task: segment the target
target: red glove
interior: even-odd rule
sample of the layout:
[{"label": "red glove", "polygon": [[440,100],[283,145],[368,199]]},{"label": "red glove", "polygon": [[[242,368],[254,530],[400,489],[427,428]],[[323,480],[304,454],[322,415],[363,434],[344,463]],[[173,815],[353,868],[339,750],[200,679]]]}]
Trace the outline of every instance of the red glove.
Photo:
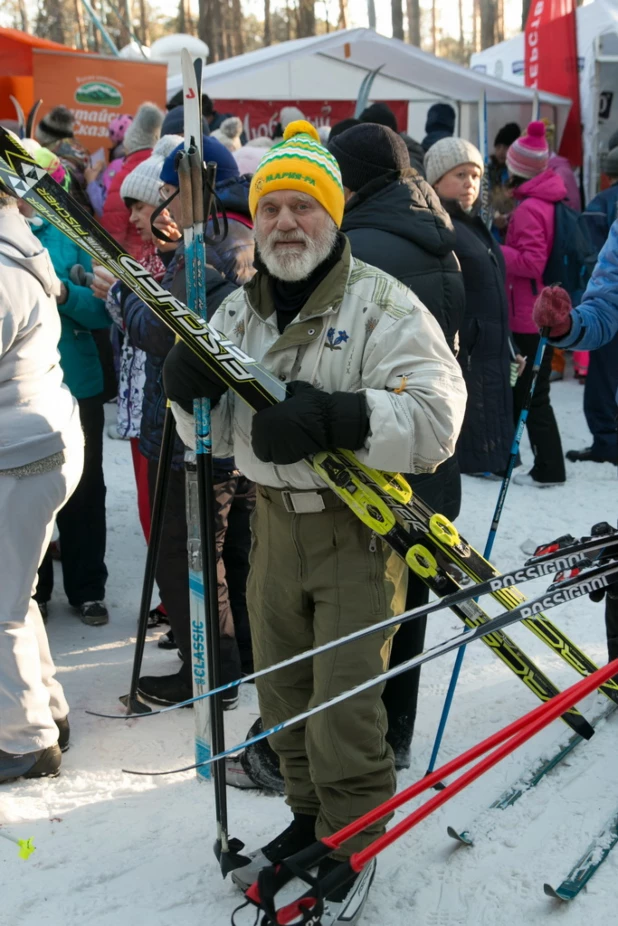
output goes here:
[{"label": "red glove", "polygon": [[545,287],[536,300],[532,314],[533,320],[539,329],[547,327],[550,329],[550,337],[555,340],[565,336],[571,330],[571,318],[572,304],[569,294],[559,286],[554,287]]}]

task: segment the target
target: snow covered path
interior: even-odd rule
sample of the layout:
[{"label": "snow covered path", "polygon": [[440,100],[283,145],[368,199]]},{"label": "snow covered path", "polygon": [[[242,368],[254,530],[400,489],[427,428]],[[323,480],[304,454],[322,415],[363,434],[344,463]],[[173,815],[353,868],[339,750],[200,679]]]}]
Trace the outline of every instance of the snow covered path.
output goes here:
[{"label": "snow covered path", "polygon": [[[50,611],[48,629],[59,672],[71,705],[72,743],[59,780],[10,785],[0,790],[0,825],[17,838],[33,837],[37,850],[27,863],[19,859],[14,845],[0,838],[0,926],[178,926],[226,926],[241,899],[229,881],[222,882],[212,851],[214,836],[212,789],[189,774],[159,778],[124,776],[120,767],[164,769],[192,760],[192,711],[132,722],[101,720],[85,715],[84,708],[121,709],[116,698],[128,689],[145,548],[137,519],[129,444],[107,439],[105,448],[108,491],[110,624],[103,628],[87,628],[71,613],[58,586]],[[558,884],[598,828],[617,807],[616,768],[618,718],[613,719],[560,770],[507,811],[480,812],[548,746],[565,736],[566,726],[556,723],[418,827],[379,861],[378,877],[363,922],[364,926],[508,926],[517,921],[538,926],[596,924],[614,922],[618,851],[607,860],[585,893],[567,909],[543,896],[543,881]],[[599,519],[615,523],[618,515],[618,478],[612,465],[568,464],[568,485],[542,491],[512,485],[495,549],[495,562],[503,567],[524,561],[519,546],[528,537],[541,541],[567,532],[584,533]],[[536,699],[479,643],[469,649],[441,759],[447,760],[536,705]],[[424,774],[453,661],[452,654],[424,668],[412,768],[400,776],[401,788]],[[281,799],[229,790],[230,831],[252,847],[259,846],[287,823],[288,811]],[[552,611],[552,616],[598,663],[606,660],[602,606],[584,600]],[[460,529],[477,547],[483,547],[499,486],[465,477]],[[588,434],[581,410],[582,387],[568,380],[552,390],[566,449],[586,445]],[[516,627],[511,634],[562,688],[578,677],[524,628]],[[226,717],[228,743],[240,742],[257,712],[253,688],[246,686],[239,710]],[[145,667],[152,674],[176,671],[178,656],[158,650],[153,642],[147,646]],[[462,626],[449,611],[431,618],[428,643],[443,639]],[[477,844],[471,849],[460,848],[446,836],[446,824],[473,828]],[[589,718],[603,699],[598,695],[584,705]],[[248,909],[236,919],[240,926],[254,924]],[[527,586],[530,595],[543,585]]]}]

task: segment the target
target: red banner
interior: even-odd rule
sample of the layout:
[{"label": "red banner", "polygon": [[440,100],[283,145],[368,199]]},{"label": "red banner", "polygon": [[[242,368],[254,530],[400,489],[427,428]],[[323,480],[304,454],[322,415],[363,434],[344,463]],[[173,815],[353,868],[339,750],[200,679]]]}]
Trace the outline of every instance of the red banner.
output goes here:
[{"label": "red banner", "polygon": [[[272,137],[273,131],[279,121],[280,112],[283,107],[295,106],[303,113],[306,119],[316,126],[332,126],[342,120],[354,116],[355,101],[323,101],[291,100],[281,101],[222,99],[216,97],[217,111],[224,113],[230,113],[241,118],[248,140],[261,136]],[[384,101],[395,114],[399,131],[406,131],[408,120],[408,103],[404,99],[394,101]]]},{"label": "red banner", "polygon": [[530,87],[570,98],[573,103],[561,142],[559,153],[568,158],[573,166],[582,166],[582,146],[576,25],[575,0],[532,0],[525,30],[525,84]]}]

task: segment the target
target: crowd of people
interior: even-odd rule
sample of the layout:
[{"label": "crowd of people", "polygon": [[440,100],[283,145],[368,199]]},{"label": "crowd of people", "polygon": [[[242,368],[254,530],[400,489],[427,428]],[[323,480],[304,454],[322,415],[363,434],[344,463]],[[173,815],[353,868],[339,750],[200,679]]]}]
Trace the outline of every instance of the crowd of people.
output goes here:
[{"label": "crowd of people", "polygon": [[[513,482],[541,490],[566,482],[564,455],[550,398],[553,350],[593,351],[577,360],[592,445],[567,452],[570,461],[618,463],[616,424],[618,377],[618,134],[604,166],[611,184],[584,209],[569,162],[552,151],[551,127],[542,121],[500,129],[489,163],[471,142],[454,136],[455,112],[446,104],[432,105],[421,144],[402,132],[388,106],[375,102],[361,115],[319,133],[296,107],[283,107],[273,139],[245,140],[240,119],[219,112],[203,97],[204,159],[217,165],[216,207],[225,236],[206,228],[208,313],[215,327],[287,385],[287,400],[253,415],[131,291],[22,201],[0,189],[0,511],[10,530],[0,533],[0,782],[57,774],[69,739],[68,705],[57,680],[44,624],[53,625],[53,557],[61,560],[64,591],[78,618],[91,627],[108,622],[104,462],[104,404],[115,400],[117,419],[108,436],[130,442],[140,523],[147,543],[168,398],[172,402],[176,431],[156,579],[161,600],[150,611],[151,626],[166,627],[157,643],[182,657],[177,673],[139,678],[139,693],[156,704],[176,704],[192,696],[191,633],[186,521],[187,479],[195,467],[193,400],[208,397],[213,409],[217,567],[222,679],[224,683],[427,601],[428,592],[302,461],[320,450],[348,448],[371,467],[403,473],[426,502],[452,520],[460,513],[462,473],[489,481],[504,477],[517,421],[527,398],[541,329],[550,329],[527,423],[535,463],[529,472],[517,471]],[[289,828],[258,851],[233,877],[246,888],[264,866],[330,834],[393,795],[396,770],[409,766],[420,674],[413,670],[251,748],[227,764],[230,784],[284,792],[294,816]],[[22,140],[35,161],[94,214],[106,230],[168,290],[185,302],[187,291],[177,156],[184,149],[182,96],[164,113],[151,102],[110,122],[110,162],[93,165],[73,135],[72,113],[59,105],[39,123],[36,140]],[[271,726],[423,651],[425,623],[414,620],[389,637],[371,637],[257,681],[261,725]],[[601,256],[585,289],[591,268],[582,262],[580,290],[548,285],[548,266],[565,244],[558,231],[561,209]],[[367,895],[371,870],[330,899],[331,923],[344,922],[345,906]],[[384,819],[322,864],[324,874],[383,831]],[[618,598],[606,596],[609,656],[618,657]],[[237,707],[237,688],[227,690],[224,709]]]}]

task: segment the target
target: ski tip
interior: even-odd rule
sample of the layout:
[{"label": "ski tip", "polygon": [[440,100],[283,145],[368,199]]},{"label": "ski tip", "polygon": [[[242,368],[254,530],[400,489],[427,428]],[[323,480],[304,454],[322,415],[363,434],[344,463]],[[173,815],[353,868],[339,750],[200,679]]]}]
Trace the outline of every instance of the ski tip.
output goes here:
[{"label": "ski tip", "polygon": [[564,902],[568,901],[570,898],[562,895],[559,890],[554,889],[549,883],[545,883],[543,888],[545,895],[551,898],[559,901]]},{"label": "ski tip", "polygon": [[470,846],[470,847],[474,845],[473,841],[470,835],[466,830],[461,832],[457,830],[451,826],[447,826],[447,832],[450,837],[458,842],[463,845]]}]

